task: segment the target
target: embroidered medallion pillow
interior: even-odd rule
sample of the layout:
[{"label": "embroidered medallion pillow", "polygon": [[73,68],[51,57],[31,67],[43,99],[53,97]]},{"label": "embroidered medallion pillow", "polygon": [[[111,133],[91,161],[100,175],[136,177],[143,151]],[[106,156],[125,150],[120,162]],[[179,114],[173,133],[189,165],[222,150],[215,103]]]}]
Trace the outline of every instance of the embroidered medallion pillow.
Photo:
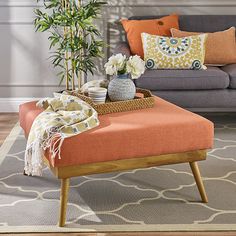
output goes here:
[{"label": "embroidered medallion pillow", "polygon": [[126,33],[127,38],[132,55],[139,55],[142,59],[143,57],[143,50],[142,46],[141,33],[144,33],[143,32],[155,35],[171,36],[170,28],[174,28],[178,29],[179,28],[178,19],[178,15],[173,14],[173,15],[166,16],[158,19],[153,19],[135,20],[121,19],[121,23]]},{"label": "embroidered medallion pillow", "polygon": [[205,52],[205,45],[207,37],[207,34],[203,34],[195,36],[186,37],[180,38],[176,38],[160,36],[152,35],[146,33],[142,33],[142,38],[144,53],[144,58],[146,65],[147,69],[194,69],[198,70],[207,68],[204,66]]},{"label": "embroidered medallion pillow", "polygon": [[[234,27],[229,28],[229,29],[212,33],[208,33],[208,36],[206,44],[206,49],[205,64],[222,65],[236,63],[236,52],[235,31],[235,27]],[[181,31],[177,29],[171,29],[172,35],[172,37],[184,37],[201,34],[202,33]]]}]

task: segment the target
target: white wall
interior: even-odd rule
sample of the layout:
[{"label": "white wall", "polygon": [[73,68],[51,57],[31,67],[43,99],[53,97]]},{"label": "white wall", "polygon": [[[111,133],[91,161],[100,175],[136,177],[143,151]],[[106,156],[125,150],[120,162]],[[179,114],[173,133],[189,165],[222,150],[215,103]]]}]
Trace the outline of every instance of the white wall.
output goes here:
[{"label": "white wall", "polygon": [[[34,15],[33,10],[37,5],[35,0],[0,0],[0,112],[3,111],[1,104],[13,97],[15,102],[20,96],[22,101],[24,97],[38,97],[49,96],[53,91],[58,90],[58,81],[49,60],[46,59],[50,56],[48,49],[47,34],[34,33],[34,28],[32,23]],[[110,37],[111,47],[121,38],[119,30],[112,29],[110,32],[107,32],[107,22],[112,22],[122,17],[128,17],[132,15],[160,15],[175,12],[181,14],[236,14],[236,0],[169,0],[110,0],[109,5],[104,8],[100,26],[105,38]],[[102,63],[98,64],[100,71],[97,76],[102,76]]]}]

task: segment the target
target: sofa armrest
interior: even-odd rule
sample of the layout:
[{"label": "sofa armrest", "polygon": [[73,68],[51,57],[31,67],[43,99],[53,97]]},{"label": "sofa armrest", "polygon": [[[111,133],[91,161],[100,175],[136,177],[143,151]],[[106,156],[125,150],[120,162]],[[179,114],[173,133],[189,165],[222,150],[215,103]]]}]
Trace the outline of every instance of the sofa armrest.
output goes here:
[{"label": "sofa armrest", "polygon": [[128,57],[132,56],[131,55],[131,53],[129,45],[127,42],[119,42],[116,46],[113,54],[117,54],[120,53],[127,56]]}]

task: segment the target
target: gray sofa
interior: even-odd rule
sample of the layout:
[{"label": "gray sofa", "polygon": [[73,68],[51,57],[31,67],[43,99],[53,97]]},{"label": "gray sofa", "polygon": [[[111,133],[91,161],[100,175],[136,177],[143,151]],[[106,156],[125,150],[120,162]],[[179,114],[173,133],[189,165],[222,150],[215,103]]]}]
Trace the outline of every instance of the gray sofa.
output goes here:
[{"label": "gray sofa", "polygon": [[[185,108],[195,111],[236,111],[236,64],[232,64],[219,67],[208,66],[208,70],[146,70],[145,74],[136,81],[136,86],[142,88],[146,88],[152,91],[152,93],[166,100]],[[213,32],[227,29],[232,26],[236,26],[236,15],[182,15],[179,19],[180,29],[185,31],[208,32]],[[115,49],[114,53],[122,53],[128,56],[130,55],[130,50],[127,42],[120,42]],[[162,16],[136,16],[129,18],[136,20],[158,18]]]}]

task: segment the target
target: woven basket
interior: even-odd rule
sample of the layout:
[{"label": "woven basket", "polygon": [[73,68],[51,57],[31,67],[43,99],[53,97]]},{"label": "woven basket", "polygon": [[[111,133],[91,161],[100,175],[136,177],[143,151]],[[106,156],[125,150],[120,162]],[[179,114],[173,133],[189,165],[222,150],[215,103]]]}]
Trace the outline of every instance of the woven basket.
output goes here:
[{"label": "woven basket", "polygon": [[99,115],[105,115],[103,114],[122,112],[148,108],[152,108],[154,106],[154,102],[155,102],[154,98],[150,91],[148,90],[137,88],[136,91],[138,94],[142,94],[142,96],[138,96],[138,95],[132,100],[120,101],[112,102],[107,98],[105,103],[101,104],[96,104],[91,100],[93,99],[89,98],[87,94],[81,94],[73,92],[71,92],[71,95],[79,97],[81,99],[90,105],[97,111]]}]

